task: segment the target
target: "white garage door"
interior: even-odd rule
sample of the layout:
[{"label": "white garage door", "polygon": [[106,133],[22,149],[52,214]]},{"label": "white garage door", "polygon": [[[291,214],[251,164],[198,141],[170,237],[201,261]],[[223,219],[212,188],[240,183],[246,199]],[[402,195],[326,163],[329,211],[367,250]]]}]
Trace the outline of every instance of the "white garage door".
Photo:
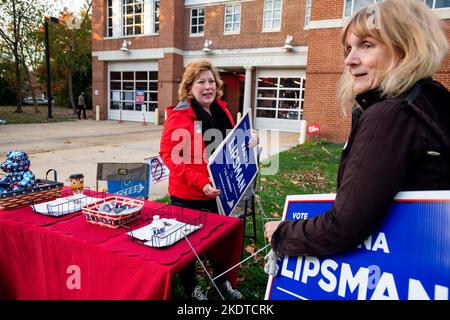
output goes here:
[{"label": "white garage door", "polygon": [[158,101],[158,77],[157,62],[152,61],[143,62],[109,63],[108,68],[108,88],[109,92],[108,101],[108,119],[115,120],[146,122],[155,123],[155,111]]},{"label": "white garage door", "polygon": [[305,70],[258,70],[256,74],[256,83],[255,88],[256,92],[255,99],[255,128],[260,129],[277,129],[281,131],[296,132],[300,132],[300,121],[302,118],[304,95],[305,81]]}]

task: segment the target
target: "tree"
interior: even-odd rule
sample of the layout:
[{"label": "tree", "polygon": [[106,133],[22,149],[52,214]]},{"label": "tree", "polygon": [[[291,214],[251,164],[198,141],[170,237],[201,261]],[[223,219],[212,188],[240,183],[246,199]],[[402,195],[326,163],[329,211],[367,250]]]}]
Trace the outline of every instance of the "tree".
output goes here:
[{"label": "tree", "polygon": [[14,82],[14,77],[11,77],[12,74],[14,74],[14,62],[10,59],[3,55],[0,55],[0,105],[11,105],[15,103]]},{"label": "tree", "polygon": [[16,112],[22,113],[22,77],[23,57],[22,55],[23,51],[22,47],[27,45],[27,37],[33,30],[37,30],[39,25],[42,24],[44,13],[49,9],[46,5],[37,1],[21,0],[0,0],[0,37],[11,54],[14,61],[16,100],[17,107]]},{"label": "tree", "polygon": [[43,57],[43,52],[44,48],[40,34],[40,30],[35,30],[30,32],[29,32],[26,38],[22,38],[21,41],[23,41],[22,45],[20,46],[21,50],[21,58],[22,67],[25,77],[27,83],[27,87],[32,97],[35,109],[35,113],[39,113],[39,109],[36,103],[35,89],[34,87],[36,78],[35,73],[36,68],[42,63]]},{"label": "tree", "polygon": [[[89,13],[91,8],[92,1],[86,1],[85,5],[78,17],[72,12],[65,8],[60,12],[58,17],[59,23],[55,24],[49,25],[49,30],[52,35],[50,46],[50,54],[52,58],[51,74],[52,80],[52,91],[56,94],[58,103],[64,105],[70,105],[75,115],[76,111],[76,98],[80,91],[90,92],[91,81],[92,77],[92,64],[91,57],[92,53],[91,42],[91,31],[92,21]],[[39,69],[42,78],[44,78],[45,69],[43,65]]]}]

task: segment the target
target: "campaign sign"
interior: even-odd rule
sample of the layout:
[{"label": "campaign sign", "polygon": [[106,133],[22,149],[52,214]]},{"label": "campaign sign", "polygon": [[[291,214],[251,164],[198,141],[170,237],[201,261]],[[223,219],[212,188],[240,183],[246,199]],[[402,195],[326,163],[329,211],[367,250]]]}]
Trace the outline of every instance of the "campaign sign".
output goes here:
[{"label": "campaign sign", "polygon": [[308,124],[307,127],[307,133],[311,135],[311,134],[315,134],[320,132],[320,128],[318,123],[313,123],[315,124]]},{"label": "campaign sign", "polygon": [[136,104],[143,104],[145,99],[144,92],[145,91],[136,91],[135,100]]},{"label": "campaign sign", "polygon": [[131,197],[147,197],[149,193],[149,188],[145,184],[145,180],[108,180],[107,183],[108,192],[114,194]]},{"label": "campaign sign", "polygon": [[[395,198],[381,227],[355,249],[345,253],[321,258],[310,256],[289,257],[285,256],[278,260],[279,270],[276,277],[269,277],[265,298],[273,300],[303,299],[340,300],[415,300],[419,299],[448,300],[450,284],[450,191],[417,191],[413,192],[400,192]],[[323,213],[331,207],[335,198],[335,194],[320,195],[287,196],[282,219],[308,219]]]},{"label": "campaign sign", "polygon": [[165,165],[162,160],[160,156],[155,156],[147,158],[143,160],[149,164],[149,169],[150,185],[155,185],[159,183],[168,179],[170,172],[170,170]]},{"label": "campaign sign", "polygon": [[220,214],[230,215],[243,196],[247,188],[256,176],[258,169],[255,150],[257,148],[249,148],[248,145],[251,134],[251,116],[249,111],[233,129],[216,149],[209,159],[208,169],[213,186],[221,191],[220,196],[216,198]]}]

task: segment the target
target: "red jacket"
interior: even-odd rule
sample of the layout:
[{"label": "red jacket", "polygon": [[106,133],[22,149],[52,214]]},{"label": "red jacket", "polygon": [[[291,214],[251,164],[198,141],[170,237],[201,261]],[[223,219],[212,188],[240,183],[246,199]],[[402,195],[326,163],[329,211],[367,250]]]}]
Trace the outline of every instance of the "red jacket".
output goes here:
[{"label": "red jacket", "polygon": [[[212,200],[204,194],[202,190],[204,186],[210,183],[209,175],[207,169],[207,163],[208,159],[204,159],[204,153],[205,147],[202,136],[202,131],[200,126],[196,124],[197,118],[193,109],[189,99],[177,104],[166,108],[167,114],[167,118],[164,124],[160,145],[160,154],[163,161],[170,171],[169,180],[169,194],[178,198],[189,200]],[[230,113],[226,106],[226,102],[219,99],[217,101],[228,117],[234,128],[234,122]]]}]

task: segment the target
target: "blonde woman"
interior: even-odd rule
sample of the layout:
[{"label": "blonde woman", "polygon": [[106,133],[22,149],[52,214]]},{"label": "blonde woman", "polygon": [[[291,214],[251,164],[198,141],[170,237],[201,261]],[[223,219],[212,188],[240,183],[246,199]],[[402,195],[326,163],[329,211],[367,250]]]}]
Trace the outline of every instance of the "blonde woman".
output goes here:
[{"label": "blonde woman", "polygon": [[450,94],[446,88],[431,78],[448,52],[448,43],[440,22],[422,0],[388,0],[362,9],[354,14],[343,29],[341,38],[345,59],[340,94],[342,108],[358,105],[349,139],[344,148],[338,174],[338,184],[336,200],[332,209],[310,220],[304,220],[266,223],[265,234],[271,243],[274,251],[289,255],[302,255],[325,256],[354,248],[380,226],[396,193],[405,190],[425,190],[450,189]]}]

